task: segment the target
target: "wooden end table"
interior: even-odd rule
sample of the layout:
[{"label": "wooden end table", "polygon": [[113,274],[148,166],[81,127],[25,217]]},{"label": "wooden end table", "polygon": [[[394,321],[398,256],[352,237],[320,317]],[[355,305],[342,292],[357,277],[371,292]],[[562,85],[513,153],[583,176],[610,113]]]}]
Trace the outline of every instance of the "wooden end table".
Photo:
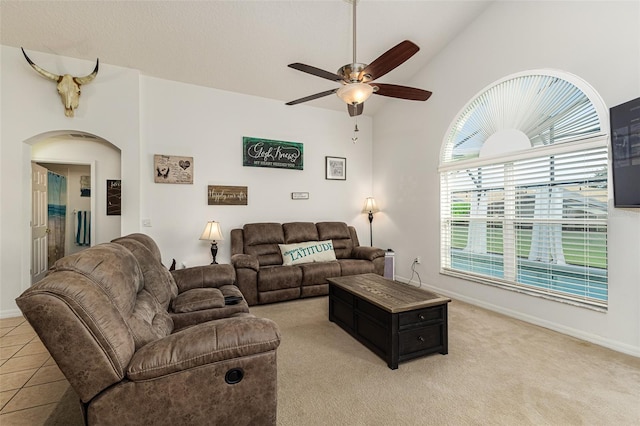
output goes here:
[{"label": "wooden end table", "polygon": [[397,369],[400,362],[437,352],[444,354],[448,354],[447,307],[450,299],[425,290],[389,280],[376,274],[363,274],[328,279],[329,285],[329,320],[337,324],[364,345],[386,361],[390,369]]}]

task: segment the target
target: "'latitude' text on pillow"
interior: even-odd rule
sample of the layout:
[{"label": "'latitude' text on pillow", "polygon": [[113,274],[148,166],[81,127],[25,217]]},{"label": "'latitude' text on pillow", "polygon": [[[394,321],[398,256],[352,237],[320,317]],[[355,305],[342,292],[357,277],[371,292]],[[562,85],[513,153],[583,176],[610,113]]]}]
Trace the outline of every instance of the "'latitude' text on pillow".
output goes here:
[{"label": "'latitude' text on pillow", "polygon": [[283,266],[292,265],[305,263],[331,261],[336,259],[331,239],[324,241],[315,241],[293,244],[279,244],[283,259]]}]

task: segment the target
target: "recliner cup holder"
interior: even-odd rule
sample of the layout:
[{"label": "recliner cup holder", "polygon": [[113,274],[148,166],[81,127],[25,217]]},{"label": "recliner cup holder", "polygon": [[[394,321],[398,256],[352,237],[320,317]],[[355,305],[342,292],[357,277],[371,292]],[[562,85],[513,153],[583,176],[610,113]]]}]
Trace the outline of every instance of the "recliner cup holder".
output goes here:
[{"label": "recliner cup holder", "polygon": [[243,378],[244,376],[244,372],[242,368],[233,368],[229,370],[228,370],[225,375],[225,382],[228,384],[236,384],[240,382]]}]

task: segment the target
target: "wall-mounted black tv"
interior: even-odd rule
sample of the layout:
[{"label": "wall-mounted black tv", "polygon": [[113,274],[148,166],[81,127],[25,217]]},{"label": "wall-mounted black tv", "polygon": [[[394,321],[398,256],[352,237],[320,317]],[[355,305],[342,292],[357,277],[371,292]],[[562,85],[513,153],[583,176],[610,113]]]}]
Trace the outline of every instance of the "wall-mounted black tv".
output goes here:
[{"label": "wall-mounted black tv", "polygon": [[613,177],[614,203],[615,207],[640,208],[640,97],[623,104],[610,108],[610,123],[611,133]]}]

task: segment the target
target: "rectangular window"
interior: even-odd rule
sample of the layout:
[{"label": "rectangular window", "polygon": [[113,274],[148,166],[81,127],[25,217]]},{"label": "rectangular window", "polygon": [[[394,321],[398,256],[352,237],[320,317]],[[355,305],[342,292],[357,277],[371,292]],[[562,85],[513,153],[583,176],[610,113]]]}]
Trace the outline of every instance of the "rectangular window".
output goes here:
[{"label": "rectangular window", "polygon": [[511,158],[506,162],[492,164],[486,160],[453,164],[441,173],[441,268],[444,273],[520,291],[598,308],[607,308],[607,146],[590,147],[574,151],[563,149],[524,159]]}]

